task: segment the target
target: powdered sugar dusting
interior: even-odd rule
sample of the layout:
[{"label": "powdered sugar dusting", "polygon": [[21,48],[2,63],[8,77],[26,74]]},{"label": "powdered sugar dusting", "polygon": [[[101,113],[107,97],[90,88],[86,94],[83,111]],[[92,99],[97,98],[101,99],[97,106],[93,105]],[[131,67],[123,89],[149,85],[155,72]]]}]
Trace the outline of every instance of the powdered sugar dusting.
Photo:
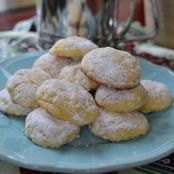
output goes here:
[{"label": "powdered sugar dusting", "polygon": [[73,119],[79,121],[83,121],[83,118],[78,115],[79,114],[74,114],[73,117]]},{"label": "powdered sugar dusting", "polygon": [[7,88],[13,101],[16,103],[20,104],[22,106],[29,108],[37,108],[38,106],[35,96],[36,90],[42,83],[44,81],[50,79],[50,77],[47,73],[42,70],[38,68],[36,69],[23,69],[16,71],[16,73],[8,80],[7,84]]},{"label": "powdered sugar dusting", "polygon": [[109,87],[118,88],[129,88],[137,86],[139,84],[140,74],[140,66],[137,60],[130,54],[126,52],[118,50],[108,47],[104,48],[98,48],[86,54],[82,60],[81,65],[82,63],[82,69],[88,76],[97,81]]},{"label": "powdered sugar dusting", "polygon": [[60,54],[65,56],[70,55],[68,56],[72,57],[74,56],[74,52],[78,51],[81,53],[77,55],[81,56],[79,57],[83,57],[83,55],[92,50],[96,48],[98,48],[98,46],[91,41],[85,38],[80,37],[76,36],[72,36],[65,39],[61,39],[56,42],[50,50],[50,53],[54,55],[60,55]]},{"label": "powdered sugar dusting", "polygon": [[[45,108],[49,113],[52,113],[52,110],[50,107],[56,109],[56,115],[54,111],[55,116],[66,115],[70,118],[70,121],[75,121],[76,124],[83,125],[93,121],[98,115],[98,108],[95,102],[95,101],[89,92],[82,87],[64,80],[60,80],[52,79],[44,82],[38,89],[36,94],[37,96],[38,101],[42,107],[43,103]],[[78,115],[83,118],[81,120],[73,119],[74,114],[75,115],[78,114]],[[48,102],[49,106],[46,106]]]},{"label": "powdered sugar dusting", "polygon": [[[85,38],[74,36],[70,37],[69,37],[64,40],[66,42],[67,46],[66,49],[67,47],[67,51],[69,48],[70,48],[79,49],[85,53],[86,53],[86,51],[94,50],[92,49],[99,47],[91,41]],[[68,45],[69,47],[68,49]]]},{"label": "powdered sugar dusting", "polygon": [[155,98],[167,99],[165,98],[171,96],[170,93],[169,88],[164,84],[160,82],[148,80],[142,80],[141,83],[145,88],[148,92],[149,95]]},{"label": "powdered sugar dusting", "polygon": [[68,81],[79,85],[87,89],[87,90],[96,89],[98,87],[98,83],[97,83],[89,78],[88,76],[83,73],[81,69],[81,65],[79,64],[75,65],[71,65],[64,67],[61,71],[59,75],[59,79],[67,80]]},{"label": "powdered sugar dusting", "polygon": [[112,105],[112,108],[115,108],[115,111],[117,111],[119,106],[119,108],[126,104],[127,108],[125,106],[124,111],[124,112],[131,111],[138,109],[144,102],[144,101],[146,98],[146,92],[143,86],[142,85],[138,85],[140,86],[131,89],[125,90],[121,90],[111,89],[104,86],[100,86],[97,90],[95,95],[95,99],[98,104],[106,109],[107,109],[107,106]]},{"label": "powdered sugar dusting", "polygon": [[79,129],[77,126],[73,125],[67,121],[64,121],[56,119],[49,114],[47,112],[40,108],[38,108],[32,112],[27,116],[25,128],[25,133],[30,137],[38,140],[39,142],[44,143],[44,141],[50,142],[52,144],[61,144],[65,142],[69,135],[73,133],[75,131],[79,131]]},{"label": "powdered sugar dusting", "polygon": [[28,113],[32,111],[32,109],[26,108],[21,106],[17,104],[12,101],[8,92],[6,88],[0,91],[0,111],[4,112],[8,114],[20,116],[24,116],[28,114]]},{"label": "powdered sugar dusting", "polygon": [[141,82],[145,89],[146,89],[147,93],[147,97],[145,103],[143,105],[140,109],[142,112],[153,112],[160,111],[164,109],[165,109],[171,105],[172,98],[171,95],[169,88],[164,84],[160,82],[148,80],[142,80]]},{"label": "powdered sugar dusting", "polygon": [[145,130],[147,131],[149,127],[147,119],[140,113],[139,112],[123,113],[109,112],[101,109],[100,111],[100,115],[90,126],[90,128],[93,133],[106,139],[109,133],[112,134],[113,132],[113,136],[120,136],[120,131],[122,135],[123,133],[123,131],[126,130],[137,130],[137,131],[141,130]]},{"label": "powdered sugar dusting", "polygon": [[57,57],[53,56],[48,53],[47,53],[43,55],[37,59],[36,60],[33,65],[33,68],[40,68],[51,76],[51,78],[58,78],[60,72],[63,67],[71,63],[72,61],[72,59],[71,58],[67,58],[63,57],[65,58]]}]

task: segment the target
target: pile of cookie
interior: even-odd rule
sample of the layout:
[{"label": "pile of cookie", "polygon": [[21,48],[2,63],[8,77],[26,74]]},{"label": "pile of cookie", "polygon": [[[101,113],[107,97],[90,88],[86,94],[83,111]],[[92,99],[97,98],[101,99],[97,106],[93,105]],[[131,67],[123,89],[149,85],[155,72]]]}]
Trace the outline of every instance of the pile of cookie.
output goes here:
[{"label": "pile of cookie", "polygon": [[0,111],[10,115],[22,116],[26,116],[25,129],[25,134],[35,143],[41,146],[55,148],[59,147],[73,140],[79,136],[81,126],[88,125],[91,132],[96,136],[113,142],[117,142],[134,138],[146,134],[149,129],[149,124],[147,119],[142,113],[162,111],[171,105],[171,95],[168,87],[164,84],[159,82],[148,80],[144,80],[140,81],[141,68],[137,59],[129,53],[115,49],[110,47],[100,48],[88,39],[74,36],[57,41],[49,51],[49,52],[38,58],[34,63],[32,69],[22,69],[17,71],[7,82],[6,88],[0,91]]}]

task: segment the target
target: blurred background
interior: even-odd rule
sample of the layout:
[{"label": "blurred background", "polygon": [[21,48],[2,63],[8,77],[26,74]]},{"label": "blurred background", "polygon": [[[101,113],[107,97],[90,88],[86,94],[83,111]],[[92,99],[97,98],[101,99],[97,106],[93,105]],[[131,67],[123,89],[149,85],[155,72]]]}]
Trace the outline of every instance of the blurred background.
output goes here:
[{"label": "blurred background", "polygon": [[[36,4],[39,3],[39,0],[22,1],[20,0],[0,0],[0,31],[10,30],[13,29],[14,25],[18,22],[22,20],[28,19],[36,15]],[[143,25],[145,21],[144,16],[144,7],[143,0],[137,0],[136,4],[137,4],[136,14],[134,18],[136,20],[137,20],[142,23]],[[121,3],[121,8],[119,9],[123,9],[125,10],[120,10],[120,15],[118,16],[122,19],[126,19],[129,14],[129,8],[130,10],[129,4],[130,6],[130,0],[122,0]],[[97,9],[97,1],[93,1],[91,0],[91,4],[94,11]]]},{"label": "blurred background", "polygon": [[[78,35],[92,39],[101,41],[103,36],[108,39],[105,39],[106,44],[111,43],[113,47],[117,47],[119,41],[133,41],[137,40],[142,41],[148,40],[155,38],[153,41],[159,45],[170,48],[174,48],[174,41],[171,36],[174,32],[173,25],[174,14],[173,10],[174,4],[174,0],[169,0],[165,1],[161,0],[109,0],[111,1],[103,0],[38,0],[23,1],[19,0],[0,0],[0,31],[7,31],[11,30],[16,31],[37,32],[41,38],[47,42],[51,41],[54,42],[61,37],[66,37],[72,35]],[[78,18],[78,13],[86,17],[86,21],[84,20],[81,28],[77,28],[77,24],[83,19]],[[68,14],[77,19],[70,19],[69,23]],[[46,46],[41,43],[42,47],[49,48],[50,46]],[[96,38],[92,38],[95,34]],[[74,14],[74,8],[76,12]],[[114,15],[114,21],[112,18]]]},{"label": "blurred background", "polygon": [[26,1],[16,0],[0,0],[0,31],[10,30],[13,29],[14,25],[18,22],[25,19],[28,19],[34,16],[35,14],[35,4],[36,4],[35,0]]}]

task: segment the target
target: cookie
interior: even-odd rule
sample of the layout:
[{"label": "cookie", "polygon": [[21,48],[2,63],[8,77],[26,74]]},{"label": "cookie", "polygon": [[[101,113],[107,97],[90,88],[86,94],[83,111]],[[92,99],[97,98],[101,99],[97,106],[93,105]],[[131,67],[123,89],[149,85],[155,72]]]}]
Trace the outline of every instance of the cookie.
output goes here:
[{"label": "cookie", "polygon": [[68,38],[58,40],[49,51],[51,55],[57,56],[70,57],[77,57],[81,58],[87,53],[92,50],[96,48],[98,48],[98,46],[91,41],[85,38],[76,36],[71,36],[73,37],[66,37]]},{"label": "cookie", "polygon": [[1,112],[14,116],[12,115],[17,116],[25,116],[32,111],[32,109],[26,108],[19,105],[13,102],[11,99],[7,89],[6,88],[0,91],[0,110]]},{"label": "cookie", "polygon": [[80,131],[79,127],[76,126],[66,121],[59,120],[53,117],[44,110],[40,108],[37,109],[33,111],[34,112],[29,113],[26,119],[25,128],[25,133],[34,143],[43,147],[57,148],[73,140],[78,136]]},{"label": "cookie", "polygon": [[64,80],[51,79],[44,82],[38,89],[36,93],[37,100],[40,106],[53,116],[61,120],[69,121],[73,124],[80,126],[88,124],[94,121],[98,115],[99,113],[98,108],[92,96],[87,90],[80,86],[69,82]]},{"label": "cookie", "polygon": [[107,140],[115,142],[123,141],[135,138],[139,136],[144,135],[148,132],[149,128],[149,126],[148,121],[144,115],[136,111],[137,112],[126,113],[122,113],[110,112],[101,109],[100,111],[100,115],[89,127],[92,133],[96,136],[104,139]]},{"label": "cookie", "polygon": [[164,84],[160,82],[148,80],[142,80],[141,83],[143,85],[147,92],[147,98],[144,104],[140,109],[140,111],[146,113],[151,112],[155,112],[163,110],[170,106],[171,104],[172,99],[170,91],[168,87]]},{"label": "cookie", "polygon": [[63,67],[71,63],[72,61],[72,59],[71,58],[67,58],[57,57],[53,56],[48,53],[47,53],[43,55],[36,60],[33,65],[33,68],[40,68],[51,76],[51,78],[56,78],[54,79],[58,78],[60,72]]},{"label": "cookie", "polygon": [[38,87],[46,80],[50,79],[50,77],[47,73],[40,69],[23,69],[16,71],[16,72],[12,77],[11,76],[7,83],[7,88],[12,100],[16,103],[24,107],[29,108],[38,108],[39,106],[36,99],[36,95],[35,94]]},{"label": "cookie", "polygon": [[104,86],[99,87],[96,92],[95,97],[95,99],[98,105],[105,109],[109,111],[116,112],[131,112],[136,110],[140,108],[145,101],[147,94],[143,86],[142,85],[138,85],[140,86],[131,89],[123,90],[111,89]]},{"label": "cookie", "polygon": [[135,57],[130,54],[130,53],[114,49],[115,48],[108,47],[104,47],[106,48],[98,48],[94,50],[91,51],[84,56],[81,63],[82,71],[95,81],[104,85],[105,86],[112,88],[121,89],[127,89],[135,87],[139,85],[141,70],[139,63]]},{"label": "cookie", "polygon": [[83,87],[89,91],[90,90],[95,90],[99,85],[98,83],[92,80],[86,75],[82,72],[80,63],[75,65],[71,65],[64,67],[61,71],[59,75],[59,79],[66,80],[72,83],[74,83]]}]

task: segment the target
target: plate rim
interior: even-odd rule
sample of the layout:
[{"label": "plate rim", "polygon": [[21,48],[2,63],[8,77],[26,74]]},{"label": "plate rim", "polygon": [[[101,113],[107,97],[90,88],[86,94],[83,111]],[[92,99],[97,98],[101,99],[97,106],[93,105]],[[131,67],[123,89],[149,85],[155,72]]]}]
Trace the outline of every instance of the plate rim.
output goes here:
[{"label": "plate rim", "polygon": [[89,170],[89,166],[82,166],[82,167],[79,165],[75,167],[73,167],[67,168],[67,166],[57,165],[56,166],[41,164],[38,162],[37,164],[35,163],[19,157],[20,156],[12,152],[6,151],[8,150],[4,151],[3,149],[0,149],[0,159],[22,167],[30,169],[43,171],[50,172],[61,172],[65,173],[69,172],[70,173],[74,172],[79,173],[83,172],[87,173],[96,172],[106,172],[123,169],[140,166],[143,165],[148,164],[152,162],[160,159],[168,155],[174,151],[174,140],[171,144],[170,142],[167,147],[168,148],[166,151],[166,146],[164,149],[164,147],[160,149],[160,153],[159,155],[159,150],[153,153],[147,157],[146,156],[145,154],[138,158],[137,158],[133,161],[128,161],[128,162],[115,165],[114,159],[112,159],[112,163],[114,163],[114,164],[99,166],[91,167]]}]

